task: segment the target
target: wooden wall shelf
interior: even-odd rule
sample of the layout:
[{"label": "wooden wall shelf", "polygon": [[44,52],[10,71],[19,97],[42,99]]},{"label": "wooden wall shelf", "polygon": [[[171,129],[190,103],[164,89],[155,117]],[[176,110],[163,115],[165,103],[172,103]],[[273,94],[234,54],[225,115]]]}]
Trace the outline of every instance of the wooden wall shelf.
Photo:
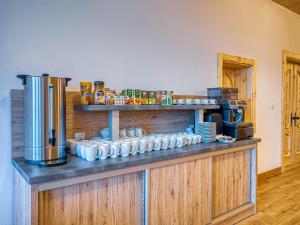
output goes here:
[{"label": "wooden wall shelf", "polygon": [[119,106],[113,105],[74,105],[74,110],[77,110],[89,112],[101,112],[108,111],[108,121],[110,140],[118,140],[119,138],[120,119],[119,112],[122,111],[147,111],[163,110],[167,111],[178,110],[194,110],[194,126],[197,131],[199,127],[199,123],[204,121],[203,116],[204,118],[204,110],[213,109],[219,109],[221,106],[213,104],[215,105],[123,105]]},{"label": "wooden wall shelf", "polygon": [[197,110],[214,109],[218,109],[221,107],[218,105],[118,105],[120,106],[114,105],[74,105],[74,109],[76,110],[89,111],[115,111],[113,110],[122,111],[137,111],[156,110]]}]

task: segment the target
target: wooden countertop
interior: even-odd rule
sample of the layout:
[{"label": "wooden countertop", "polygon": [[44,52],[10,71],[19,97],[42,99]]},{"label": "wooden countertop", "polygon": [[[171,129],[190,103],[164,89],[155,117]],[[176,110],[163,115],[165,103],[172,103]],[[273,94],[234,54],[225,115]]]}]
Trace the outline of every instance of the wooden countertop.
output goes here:
[{"label": "wooden countertop", "polygon": [[25,164],[23,157],[12,158],[12,163],[28,184],[34,184],[57,181],[60,180],[77,177],[118,170],[125,169],[138,166],[142,167],[151,164],[159,162],[181,158],[196,155],[215,152],[219,151],[253,144],[256,144],[262,140],[258,139],[248,139],[229,144],[225,144],[214,142],[215,143],[203,144],[203,143],[195,145],[186,146],[182,148],[177,148],[169,150],[154,151],[127,157],[120,157],[115,159],[99,160],[92,162],[88,162],[75,156],[68,154],[67,159],[67,164],[61,166],[42,168],[36,165]]}]

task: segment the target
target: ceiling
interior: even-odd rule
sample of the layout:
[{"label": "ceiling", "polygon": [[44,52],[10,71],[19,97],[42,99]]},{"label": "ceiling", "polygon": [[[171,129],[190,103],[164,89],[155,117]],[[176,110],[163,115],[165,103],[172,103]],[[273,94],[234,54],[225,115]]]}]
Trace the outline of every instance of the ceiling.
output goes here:
[{"label": "ceiling", "polygon": [[300,0],[272,0],[275,2],[285,7],[290,10],[296,12],[294,13],[300,14]]}]

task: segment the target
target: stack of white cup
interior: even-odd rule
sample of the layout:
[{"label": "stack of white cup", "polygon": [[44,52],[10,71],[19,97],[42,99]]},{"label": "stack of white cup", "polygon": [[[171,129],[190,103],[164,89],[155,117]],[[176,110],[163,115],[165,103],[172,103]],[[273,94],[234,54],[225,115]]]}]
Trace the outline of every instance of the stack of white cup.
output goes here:
[{"label": "stack of white cup", "polygon": [[122,138],[117,141],[108,141],[104,139],[100,138],[95,138],[91,140],[87,140],[77,141],[74,139],[68,139],[71,154],[76,155],[88,161],[94,161],[97,159],[103,160],[108,158],[112,158],[133,156],[139,154],[143,154],[147,152],[165,150],[176,148],[180,148],[186,145],[191,145],[198,144],[203,141],[201,135],[191,134],[184,132],[180,132],[176,133],[158,134],[153,134],[137,138],[136,137],[130,138]]}]

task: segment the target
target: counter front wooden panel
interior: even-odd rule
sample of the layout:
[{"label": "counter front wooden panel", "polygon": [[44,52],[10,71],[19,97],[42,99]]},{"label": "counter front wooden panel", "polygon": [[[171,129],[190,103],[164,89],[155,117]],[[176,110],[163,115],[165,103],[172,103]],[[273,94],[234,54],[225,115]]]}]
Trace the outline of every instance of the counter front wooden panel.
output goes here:
[{"label": "counter front wooden panel", "polygon": [[155,168],[150,170],[150,213],[149,219],[151,225],[187,225],[194,224],[201,225],[210,223],[210,207],[206,207],[210,205],[210,174],[211,158],[204,158],[206,159],[201,159],[164,167]]},{"label": "counter front wooden panel", "polygon": [[139,225],[143,223],[143,172],[131,174],[77,184],[61,188],[40,192],[39,193],[39,225],[89,225],[93,224],[126,225]]},{"label": "counter front wooden panel", "polygon": [[250,149],[245,151],[240,151],[228,154],[225,154],[213,157],[212,178],[212,217],[214,218],[230,211],[250,202]]}]

